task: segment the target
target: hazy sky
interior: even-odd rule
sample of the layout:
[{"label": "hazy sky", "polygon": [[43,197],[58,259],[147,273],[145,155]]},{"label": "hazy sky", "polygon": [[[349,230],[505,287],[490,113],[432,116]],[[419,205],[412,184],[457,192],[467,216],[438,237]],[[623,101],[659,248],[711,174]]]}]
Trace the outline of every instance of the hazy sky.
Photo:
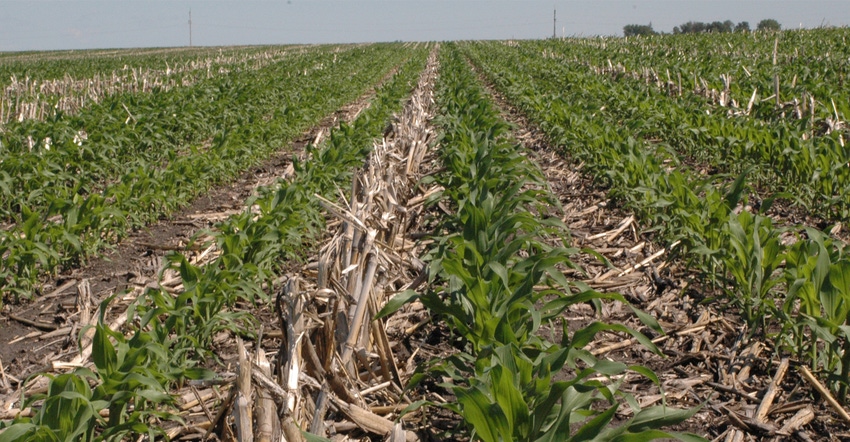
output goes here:
[{"label": "hazy sky", "polygon": [[673,27],[687,21],[748,21],[753,28],[763,18],[775,18],[786,28],[850,25],[850,0],[476,0],[295,0],[271,1],[249,0],[186,1],[180,0],[43,1],[39,0],[0,0],[0,51],[134,47],[184,46],[189,44],[189,12],[191,8],[193,45],[271,44],[480,39],[536,38],[552,36],[553,9],[557,9],[557,35],[621,35],[623,26],[631,23],[652,24],[655,30],[670,32]]}]

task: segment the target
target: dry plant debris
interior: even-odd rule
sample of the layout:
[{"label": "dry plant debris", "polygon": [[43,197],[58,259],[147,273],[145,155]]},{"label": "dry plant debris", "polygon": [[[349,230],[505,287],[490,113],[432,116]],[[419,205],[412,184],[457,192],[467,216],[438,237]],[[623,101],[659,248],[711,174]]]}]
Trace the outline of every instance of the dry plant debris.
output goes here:
[{"label": "dry plant debris", "polygon": [[[266,398],[271,395],[282,409],[281,429],[287,440],[299,440],[298,427],[323,437],[355,431],[405,440],[417,440],[416,435],[395,423],[399,412],[412,402],[403,392],[409,374],[406,361],[399,359],[398,343],[388,338],[387,329],[409,328],[408,318],[390,318],[386,321],[372,319],[391,294],[422,282],[423,265],[417,258],[417,246],[408,237],[415,228],[424,202],[418,184],[422,162],[428,159],[429,142],[433,133],[429,126],[433,84],[436,73],[436,55],[434,51],[410,100],[385,134],[354,181],[349,197],[336,202],[320,199],[329,215],[337,220],[329,222],[329,231],[320,255],[297,272],[287,276],[287,283],[277,296],[280,323],[281,347],[266,354],[277,358],[276,374],[258,374],[259,362],[248,363],[249,355],[241,354],[237,377],[255,380],[254,409],[256,414],[275,416]],[[252,419],[237,393],[236,428],[250,428]],[[273,422],[262,427],[275,428]]]},{"label": "dry plant debris", "polygon": [[[388,323],[371,319],[391,294],[422,282],[423,264],[418,261],[415,243],[406,237],[414,227],[424,202],[419,193],[420,164],[426,159],[428,146],[432,133],[426,122],[430,119],[431,90],[436,72],[435,52],[403,112],[391,126],[355,180],[349,198],[335,202],[319,198],[333,220],[328,223],[328,236],[318,258],[287,277],[284,287],[277,295],[276,308],[279,313],[280,331],[269,330],[269,335],[281,336],[280,347],[265,354],[276,359],[275,372],[261,370],[263,361],[241,349],[233,414],[236,429],[245,441],[251,428],[256,428],[258,440],[277,440],[281,432],[287,440],[301,440],[300,428],[320,436],[357,432],[416,441],[416,434],[405,430],[393,420],[412,401],[402,393],[408,375],[407,362],[398,359],[395,343],[387,335]],[[410,325],[391,318],[394,327],[405,327]],[[282,416],[279,422],[273,416]]]}]

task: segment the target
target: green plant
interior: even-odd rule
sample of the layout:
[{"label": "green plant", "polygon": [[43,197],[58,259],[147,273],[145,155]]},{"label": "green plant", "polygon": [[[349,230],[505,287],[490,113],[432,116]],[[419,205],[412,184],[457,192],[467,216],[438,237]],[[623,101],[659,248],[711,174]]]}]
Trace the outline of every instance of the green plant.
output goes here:
[{"label": "green plant", "polygon": [[784,276],[788,290],[781,312],[785,320],[783,334],[778,337],[800,356],[807,356],[813,367],[822,366],[829,374],[829,381],[836,386],[839,398],[845,401],[850,380],[850,352],[848,320],[850,313],[850,262],[843,248],[836,248],[832,240],[814,229],[806,229],[806,238],[799,239],[787,252]]},{"label": "green plant", "polygon": [[[79,367],[71,373],[51,377],[46,394],[39,394],[28,397],[24,404],[37,409],[35,417],[18,419],[0,434],[0,441],[36,440],[41,441],[89,441],[116,440],[130,434],[148,434],[151,438],[163,432],[151,419],[173,417],[170,413],[160,410],[158,406],[171,404],[174,400],[165,390],[170,373],[160,372],[167,357],[165,348],[144,331],[138,331],[128,340],[120,333],[112,331],[101,322],[95,328],[92,344],[94,371]],[[181,376],[190,376],[190,372],[181,372]]]},{"label": "green plant", "polygon": [[767,317],[778,308],[771,290],[782,281],[773,275],[785,259],[780,242],[780,230],[774,229],[770,218],[743,212],[730,218],[728,231],[731,248],[730,253],[723,257],[724,268],[731,274],[731,280],[727,288],[729,298],[739,309],[741,315],[750,326],[758,325],[750,330],[766,329]]},{"label": "green plant", "polygon": [[[509,100],[529,116],[558,146],[608,189],[611,195],[634,212],[667,244],[677,244],[674,255],[685,259],[694,277],[719,290],[750,326],[749,335],[776,335],[776,351],[790,350],[814,366],[823,366],[841,396],[845,396],[848,382],[845,303],[842,278],[845,246],[828,239],[828,235],[807,226],[777,227],[765,214],[776,199],[790,200],[827,218],[846,215],[848,164],[847,150],[836,149],[843,136],[836,131],[817,132],[817,118],[840,118],[838,105],[826,117],[822,108],[811,102],[810,119],[797,121],[777,115],[773,104],[754,110],[748,119],[708,107],[703,97],[694,98],[653,83],[648,70],[636,77],[611,66],[604,74],[582,62],[564,62],[578,56],[598,64],[625,54],[664,53],[671,48],[682,52],[698,47],[736,57],[701,37],[638,39],[621,42],[578,40],[558,45],[551,42],[525,42],[512,46],[495,43],[464,43],[461,49]],[[784,39],[811,44],[827,33],[783,33]],[[783,244],[788,232],[805,227],[806,235],[795,244]],[[759,193],[751,207],[746,194]],[[683,62],[704,65],[703,59]]]},{"label": "green plant", "polygon": [[[123,332],[109,329],[100,317],[91,346],[95,371],[82,370],[70,375],[54,378],[47,394],[29,398],[27,404],[37,410],[35,419],[19,419],[0,434],[0,441],[32,440],[118,440],[144,434],[152,440],[163,435],[159,422],[166,419],[179,420],[170,410],[174,400],[168,390],[186,380],[209,377],[213,373],[199,365],[212,353],[212,338],[221,330],[247,335],[253,331],[249,314],[231,311],[236,302],[260,302],[267,297],[261,287],[282,264],[282,259],[301,259],[311,247],[311,243],[321,232],[322,217],[314,194],[329,196],[350,179],[354,167],[360,164],[392,114],[397,111],[425,60],[426,48],[421,48],[399,68],[398,73],[379,90],[373,104],[351,124],[333,131],[327,144],[308,149],[313,158],[296,165],[296,175],[291,182],[280,181],[248,201],[242,213],[227,220],[212,234],[222,253],[210,263],[202,266],[191,264],[185,256],[174,254],[170,257],[171,267],[180,273],[185,290],[176,296],[161,290],[149,290],[127,309],[128,338]],[[252,211],[254,203],[262,209],[258,215]],[[88,376],[81,384],[79,376]]]},{"label": "green plant", "polygon": [[[614,299],[625,302],[621,295],[599,293],[564,277],[563,269],[578,267],[569,259],[578,250],[548,244],[565,244],[566,230],[557,218],[548,218],[549,207],[555,200],[547,191],[540,171],[509,140],[510,127],[502,121],[452,44],[443,55],[438,100],[443,115],[438,119],[443,131],[440,141],[442,161],[446,171],[435,179],[445,190],[439,196],[453,211],[442,223],[435,245],[427,255],[432,287],[421,295],[406,293],[391,301],[378,315],[384,315],[416,297],[435,315],[449,324],[460,352],[445,360],[433,361],[428,372],[451,380],[445,385],[457,396],[457,404],[440,404],[460,414],[474,439],[486,441],[511,440],[589,440],[595,436],[609,441],[630,433],[643,440],[664,437],[690,438],[655,430],[661,426],[686,419],[691,414],[662,407],[640,410],[635,401],[618,391],[617,385],[587,380],[592,373],[615,376],[631,369],[658,381],[649,370],[596,359],[582,348],[602,329],[631,334],[651,349],[657,350],[645,336],[623,326],[595,323],[571,334],[563,323],[559,342],[551,342],[539,336],[543,324],[556,329],[560,314],[572,304]],[[635,420],[621,426],[609,427],[621,399],[628,401],[636,413]],[[554,375],[566,372],[572,380],[553,382]],[[659,327],[649,316],[638,315],[651,326]],[[599,411],[598,403],[608,402],[604,411]],[[427,373],[420,373],[415,379],[422,380]]]},{"label": "green plant", "polygon": [[0,132],[0,178],[0,201],[0,221],[11,224],[0,231],[0,254],[11,257],[0,262],[0,288],[15,297],[34,295],[41,277],[79,264],[103,248],[115,244],[132,229],[137,229],[168,215],[214,185],[232,179],[285,145],[329,112],[356,98],[408,55],[408,50],[397,44],[380,44],[339,52],[328,50],[308,51],[258,69],[238,70],[198,82],[189,87],[149,94],[122,94],[113,96],[74,115],[58,115],[47,121],[26,121],[10,124]]}]

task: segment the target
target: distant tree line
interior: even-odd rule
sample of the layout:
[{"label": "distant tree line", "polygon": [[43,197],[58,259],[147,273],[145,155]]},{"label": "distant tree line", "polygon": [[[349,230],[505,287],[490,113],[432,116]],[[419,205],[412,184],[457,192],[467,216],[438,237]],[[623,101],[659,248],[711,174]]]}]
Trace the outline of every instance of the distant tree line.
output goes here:
[{"label": "distant tree line", "polygon": [[632,24],[624,26],[624,36],[628,37],[632,36],[636,36],[653,35],[657,34],[653,29],[651,23],[648,25],[644,25]]},{"label": "distant tree line", "polygon": [[[690,21],[679,26],[673,27],[673,34],[715,33],[746,32],[751,31],[750,24],[746,21],[742,21],[736,24],[730,20],[722,21],[716,21],[709,23]],[[623,27],[623,32],[625,37],[636,36],[655,35],[658,33],[653,30],[651,22],[649,25],[630,24]],[[781,29],[780,23],[774,19],[763,19],[757,25],[756,31],[777,31]]]},{"label": "distant tree line", "polygon": [[736,25],[730,20],[723,21],[725,22],[716,21],[709,23],[698,22],[690,21],[679,26],[673,28],[673,33],[676,34],[699,33],[727,33],[735,31],[741,32],[750,30],[749,22],[745,21],[740,22]]}]

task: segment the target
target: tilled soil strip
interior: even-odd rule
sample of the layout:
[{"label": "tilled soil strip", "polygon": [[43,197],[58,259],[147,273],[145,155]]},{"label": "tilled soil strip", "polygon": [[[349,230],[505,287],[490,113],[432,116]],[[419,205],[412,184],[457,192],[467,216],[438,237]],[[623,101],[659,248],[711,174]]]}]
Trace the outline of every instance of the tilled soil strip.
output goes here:
[{"label": "tilled soil strip", "polygon": [[[244,203],[259,187],[268,185],[292,173],[292,157],[301,156],[307,144],[318,144],[338,123],[353,121],[360,112],[368,107],[377,89],[398,71],[395,67],[379,83],[354,101],[326,117],[317,125],[264,162],[244,173],[234,182],[212,190],[172,217],[130,235],[112,251],[89,265],[62,275],[44,286],[44,294],[25,306],[4,305],[0,318],[0,361],[6,382],[0,381],[0,419],[6,418],[19,394],[12,394],[28,376],[40,372],[51,371],[57,361],[67,360],[78,353],[77,338],[81,329],[96,319],[99,302],[112,294],[131,289],[127,295],[113,302],[111,317],[119,316],[117,312],[148,287],[158,287],[165,255],[171,251],[184,251],[197,233],[244,209]],[[166,277],[162,283],[177,283]]]},{"label": "tilled soil strip", "polygon": [[[635,395],[642,407],[658,404],[665,399],[668,405],[683,408],[703,407],[689,420],[674,429],[700,434],[714,440],[736,441],[751,440],[777,440],[794,437],[800,440],[844,440],[850,435],[847,424],[837,419],[832,409],[822,400],[812,401],[812,387],[798,368],[788,371],[789,359],[778,360],[771,352],[773,343],[744,339],[746,330],[738,314],[719,311],[717,302],[701,303],[713,293],[710,288],[698,287],[682,264],[665,259],[670,251],[653,243],[651,236],[643,232],[635,217],[614,206],[606,193],[581,173],[581,165],[571,165],[533,124],[503,98],[491,85],[486,85],[505,118],[518,127],[514,135],[531,153],[547,177],[553,192],[559,197],[564,211],[564,221],[570,229],[575,246],[592,250],[605,258],[608,263],[586,253],[578,259],[587,273],[569,275],[600,291],[621,293],[635,306],[656,317],[667,335],[656,336],[636,319],[630,310],[620,303],[608,304],[601,313],[603,321],[621,323],[646,333],[667,357],[658,357],[627,336],[604,335],[587,347],[592,353],[626,363],[648,366],[658,375],[662,390],[639,375],[627,376],[620,389]],[[572,323],[587,323],[594,314],[590,306],[582,305],[569,309],[562,320]],[[628,418],[629,407],[620,407],[621,418]]]}]

